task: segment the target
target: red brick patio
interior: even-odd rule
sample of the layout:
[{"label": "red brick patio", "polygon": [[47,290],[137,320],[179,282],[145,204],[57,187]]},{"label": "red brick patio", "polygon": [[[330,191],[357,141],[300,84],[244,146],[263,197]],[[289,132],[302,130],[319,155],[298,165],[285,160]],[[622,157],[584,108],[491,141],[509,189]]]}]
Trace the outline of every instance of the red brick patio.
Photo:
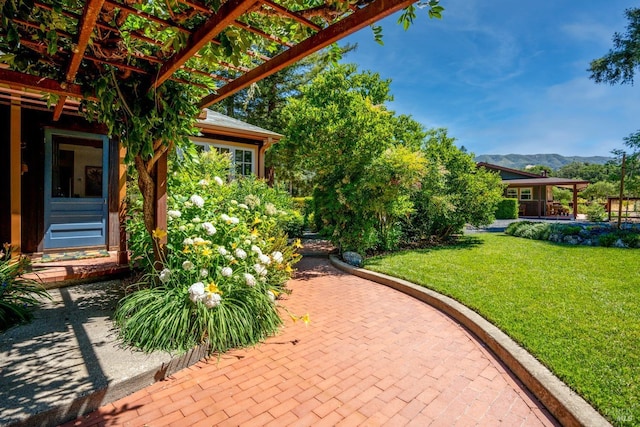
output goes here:
[{"label": "red brick patio", "polygon": [[201,362],[165,380],[106,406],[67,426],[188,426],[286,426],[354,426],[358,425],[413,426],[548,426],[557,424],[548,413],[501,365],[493,356],[464,329],[433,308],[387,287],[343,273],[330,266],[326,259],[305,257],[299,265],[299,272],[289,284],[293,292],[283,304],[296,314],[310,313],[310,326],[288,320],[281,334],[254,348],[230,352],[220,357]]}]

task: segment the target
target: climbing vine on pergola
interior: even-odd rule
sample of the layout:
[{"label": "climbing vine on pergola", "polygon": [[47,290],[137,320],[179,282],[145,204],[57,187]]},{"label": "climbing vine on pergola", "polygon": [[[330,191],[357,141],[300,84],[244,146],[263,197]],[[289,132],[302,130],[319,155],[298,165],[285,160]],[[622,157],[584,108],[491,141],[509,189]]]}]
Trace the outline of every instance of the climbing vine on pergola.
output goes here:
[{"label": "climbing vine on pergola", "polygon": [[[332,43],[396,11],[404,9],[401,20],[406,27],[415,17],[414,0],[32,0],[0,0],[0,86],[16,91],[45,93],[55,121],[65,112],[79,112],[89,119],[104,122],[112,136],[118,138],[127,150],[127,160],[135,165],[144,202],[145,225],[150,233],[160,225],[157,203],[158,163],[174,145],[185,144],[200,110]],[[437,0],[426,0],[418,5],[428,7],[430,17],[439,17],[442,9]],[[28,103],[28,97],[23,97],[22,103]]]}]

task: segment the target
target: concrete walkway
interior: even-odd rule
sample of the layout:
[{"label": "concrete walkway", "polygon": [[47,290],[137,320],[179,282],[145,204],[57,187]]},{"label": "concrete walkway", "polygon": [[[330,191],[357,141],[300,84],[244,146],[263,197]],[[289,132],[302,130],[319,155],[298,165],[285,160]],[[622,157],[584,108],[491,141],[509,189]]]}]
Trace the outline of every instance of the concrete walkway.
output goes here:
[{"label": "concrete walkway", "polygon": [[416,426],[497,426],[543,426],[558,425],[550,415],[492,355],[463,328],[432,307],[387,287],[343,273],[331,266],[326,258],[304,258],[290,287],[294,291],[282,304],[295,314],[309,313],[312,322],[307,326],[287,319],[282,333],[251,349],[233,351],[215,359],[200,362],[169,377],[66,425],[71,426],[188,426],[312,426],[355,425]]}]

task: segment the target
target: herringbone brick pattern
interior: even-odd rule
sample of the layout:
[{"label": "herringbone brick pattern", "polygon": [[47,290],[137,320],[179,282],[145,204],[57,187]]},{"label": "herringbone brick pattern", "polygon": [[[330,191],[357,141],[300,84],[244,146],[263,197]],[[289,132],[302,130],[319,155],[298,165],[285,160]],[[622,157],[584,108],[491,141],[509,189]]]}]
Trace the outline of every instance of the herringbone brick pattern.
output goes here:
[{"label": "herringbone brick pattern", "polygon": [[281,334],[254,348],[234,351],[198,364],[67,425],[72,426],[328,426],[550,426],[556,423],[543,407],[510,375],[494,357],[463,328],[433,308],[389,288],[340,272],[329,265],[326,259],[306,258],[300,263],[297,277],[289,283],[294,293],[281,303],[295,314],[309,313],[312,321],[308,326],[288,319]]}]

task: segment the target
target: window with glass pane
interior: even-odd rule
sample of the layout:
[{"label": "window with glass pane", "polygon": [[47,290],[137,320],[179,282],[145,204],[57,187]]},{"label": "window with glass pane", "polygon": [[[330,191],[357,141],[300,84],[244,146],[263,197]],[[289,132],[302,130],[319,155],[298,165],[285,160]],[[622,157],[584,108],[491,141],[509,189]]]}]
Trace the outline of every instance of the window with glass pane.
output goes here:
[{"label": "window with glass pane", "polygon": [[54,135],[52,139],[52,162],[51,193],[52,197],[67,198],[73,197],[78,198],[103,197],[103,158],[102,141],[96,140],[76,138],[60,135]]},{"label": "window with glass pane", "polygon": [[532,192],[532,188],[521,188],[520,191],[520,199],[523,200],[531,200],[533,199]]},{"label": "window with glass pane", "polygon": [[506,192],[506,197],[509,198],[518,198],[518,192],[516,188],[508,188]]}]

